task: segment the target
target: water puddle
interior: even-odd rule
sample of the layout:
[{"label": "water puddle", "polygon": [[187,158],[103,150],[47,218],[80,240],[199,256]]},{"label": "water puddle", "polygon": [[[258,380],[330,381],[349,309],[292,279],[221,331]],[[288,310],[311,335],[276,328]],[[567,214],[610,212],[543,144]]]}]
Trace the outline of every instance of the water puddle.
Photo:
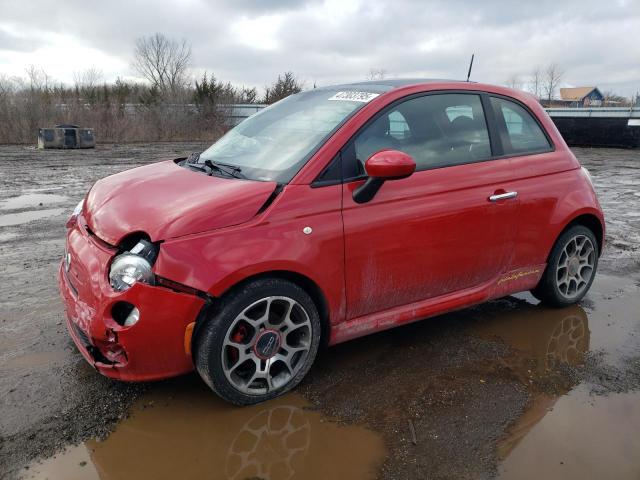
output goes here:
[{"label": "water puddle", "polygon": [[49,204],[64,202],[68,200],[68,197],[62,195],[54,194],[32,193],[24,194],[14,197],[9,198],[0,204],[0,209],[5,210],[18,209],[41,206]]},{"label": "water puddle", "polygon": [[30,478],[46,480],[101,480],[101,476],[91,460],[90,448],[83,444],[67,447],[59,454],[39,464],[28,469],[23,470],[21,478]]},{"label": "water puddle", "polygon": [[[500,479],[579,478],[638,479],[640,475],[640,392],[633,390],[635,378],[625,380],[622,372],[619,393],[596,395],[589,381],[598,382],[599,370],[592,365],[593,355],[607,367],[623,368],[631,355],[637,355],[640,330],[640,287],[631,280],[600,275],[583,304],[556,310],[538,305],[530,294],[522,294],[339,346],[318,364],[313,381],[322,393],[314,399],[353,423],[366,422],[379,428],[392,449],[403,446],[385,467],[403,477],[420,477],[417,473],[434,472],[433,477],[474,478],[472,466],[497,452]],[[44,479],[204,478],[255,479],[375,478],[387,454],[381,435],[359,426],[343,426],[310,409],[304,399],[295,392],[265,404],[244,408],[230,406],[211,393],[195,375],[158,384],[131,408],[131,417],[121,422],[105,441],[92,440],[32,465],[21,472],[23,478]],[[509,348],[482,350],[477,362],[458,357],[452,347],[464,349],[468,335],[507,344]],[[500,385],[525,384],[530,399],[518,418],[494,411],[512,408],[507,402],[523,398],[513,415],[517,415],[527,399]],[[486,440],[486,454],[459,458]],[[494,393],[485,396],[477,391],[490,387]],[[420,464],[418,469],[402,469],[411,464]],[[419,389],[429,381],[429,390]],[[417,366],[408,372],[406,364]],[[459,335],[449,336],[456,327]],[[494,446],[494,438],[504,437]]]},{"label": "water puddle", "polygon": [[231,479],[317,479],[338,478],[361,479],[375,478],[378,469],[386,454],[382,439],[371,431],[361,427],[343,426],[328,420],[319,413],[308,409],[305,399],[294,393],[258,406],[239,408],[225,403],[204,387],[195,375],[158,385],[153,391],[133,406],[131,417],[120,423],[105,441],[91,440],[82,445],[69,448],[56,456],[34,464],[22,471],[22,477],[32,479],[128,479],[132,478]]},{"label": "water puddle", "polygon": [[597,352],[607,363],[618,366],[623,366],[629,357],[638,356],[638,343],[640,339],[640,284],[629,279],[602,275],[598,275],[592,288],[593,293],[586,298],[592,300],[588,302],[589,327],[591,332],[589,349],[593,352]]},{"label": "water puddle", "polygon": [[54,209],[36,210],[0,215],[0,227],[12,226],[19,225],[33,221],[57,216],[62,214],[66,209],[60,208],[56,208]]},{"label": "water puddle", "polygon": [[537,413],[533,414],[533,423],[523,416],[518,423],[528,432],[515,442],[511,439],[509,446],[503,453],[507,456],[499,468],[499,479],[545,479],[561,478],[566,480],[592,478],[640,479],[640,392],[613,394],[606,396],[591,395],[589,386],[584,383],[559,399],[546,398],[534,402]]},{"label": "water puddle", "polygon": [[623,368],[630,357],[638,354],[637,340],[640,335],[640,290],[628,280],[599,275],[585,303],[586,308],[576,305],[562,309],[551,309],[527,303],[533,300],[528,294],[518,295],[522,303],[512,311],[506,310],[494,315],[489,314],[471,327],[472,332],[486,338],[497,338],[509,345],[516,354],[501,361],[526,385],[530,386],[531,397],[524,412],[509,429],[508,434],[498,445],[500,479],[581,478],[605,478],[636,479],[640,477],[640,406],[640,391],[595,395],[594,386],[585,381],[578,383],[558,375],[556,370],[563,365],[582,366],[589,351],[598,356],[600,362]]},{"label": "water puddle", "polygon": [[503,341],[516,351],[518,359],[535,362],[540,374],[547,372],[562,364],[581,365],[587,352],[598,354],[602,360],[611,365],[623,365],[628,358],[638,354],[638,342],[640,331],[640,288],[628,279],[598,274],[590,292],[583,302],[585,306],[575,305],[560,309],[542,307],[529,293],[518,294],[508,300],[509,307],[496,302],[497,308],[479,309],[477,321],[470,325],[471,333],[490,339]]},{"label": "water puddle", "polygon": [[527,376],[543,376],[562,364],[577,365],[583,362],[585,353],[589,350],[591,333],[589,327],[589,320],[586,312],[579,304],[562,309],[554,309],[525,304],[517,306],[513,311],[504,311],[497,315],[484,319],[473,326],[472,331],[482,337],[490,339],[500,339],[516,351],[516,356],[505,361],[514,372]]}]

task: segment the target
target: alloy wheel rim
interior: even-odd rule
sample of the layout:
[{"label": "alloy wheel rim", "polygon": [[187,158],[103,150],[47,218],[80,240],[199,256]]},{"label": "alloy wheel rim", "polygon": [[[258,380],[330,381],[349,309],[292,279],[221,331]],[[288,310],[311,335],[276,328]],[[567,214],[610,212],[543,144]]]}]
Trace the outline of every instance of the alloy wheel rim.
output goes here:
[{"label": "alloy wheel rim", "polygon": [[251,395],[263,395],[286,385],[301,370],[310,351],[312,334],[311,321],[307,312],[298,302],[291,298],[283,296],[270,296],[259,300],[246,307],[232,322],[225,335],[221,355],[222,367],[227,380],[240,392]]},{"label": "alloy wheel rim", "polygon": [[595,269],[596,255],[596,250],[591,240],[586,235],[576,235],[569,240],[565,245],[559,258],[556,270],[556,284],[561,295],[569,300],[578,297],[588,286]]}]

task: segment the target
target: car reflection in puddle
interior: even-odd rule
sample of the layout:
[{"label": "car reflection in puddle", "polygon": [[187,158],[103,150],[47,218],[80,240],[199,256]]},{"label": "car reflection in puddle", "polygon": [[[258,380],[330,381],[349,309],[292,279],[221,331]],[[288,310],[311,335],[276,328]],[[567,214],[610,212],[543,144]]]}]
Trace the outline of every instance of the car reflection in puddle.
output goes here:
[{"label": "car reflection in puddle", "polygon": [[148,478],[176,478],[275,479],[374,478],[386,454],[382,438],[366,428],[340,425],[307,408],[307,403],[301,396],[292,393],[264,404],[241,408],[232,406],[217,398],[199,382],[195,375],[167,382],[142,399],[133,407],[131,417],[120,423],[105,441],[90,440],[83,445],[68,449],[62,454],[31,466],[24,473],[27,478],[98,478],[103,479]]},{"label": "car reflection in puddle", "polygon": [[245,423],[232,442],[228,450],[226,460],[226,472],[229,479],[258,478],[292,478],[295,472],[294,466],[308,451],[311,438],[311,424],[301,408],[285,405],[263,410]]},{"label": "car reflection in puddle", "polygon": [[640,438],[636,435],[640,424],[640,391],[620,392],[598,395],[593,392],[593,386],[562,370],[566,366],[581,368],[590,349],[602,354],[601,347],[606,347],[607,359],[624,364],[629,342],[638,326],[638,297],[636,288],[621,285],[601,276],[598,290],[604,288],[605,294],[588,313],[578,305],[558,310],[523,304],[513,311],[486,317],[471,328],[476,334],[504,341],[514,350],[513,356],[503,359],[505,366],[529,387],[530,399],[524,412],[509,428],[507,434],[496,446],[500,464],[498,477],[502,479],[573,478],[638,478],[637,454],[640,450]]},{"label": "car reflection in puddle", "polygon": [[578,305],[574,305],[560,309],[547,308],[522,302],[514,308],[484,318],[472,327],[472,332],[484,338],[501,340],[510,346],[515,352],[514,357],[507,360],[515,371],[521,373],[524,368],[527,374],[531,364],[534,363],[537,374],[542,375],[564,364],[575,366],[583,363],[585,354],[589,349],[590,335],[588,317],[584,309]]},{"label": "car reflection in puddle", "polygon": [[514,351],[513,355],[502,360],[505,366],[530,389],[530,399],[526,409],[510,428],[508,435],[498,444],[498,457],[504,459],[539,421],[550,411],[557,400],[574,386],[570,379],[557,373],[564,365],[575,366],[584,364],[585,354],[589,351],[590,335],[588,315],[580,305],[574,305],[561,309],[546,308],[527,304],[518,306],[517,310],[510,310],[484,319],[473,326],[473,332],[484,338],[498,339],[509,345]]}]

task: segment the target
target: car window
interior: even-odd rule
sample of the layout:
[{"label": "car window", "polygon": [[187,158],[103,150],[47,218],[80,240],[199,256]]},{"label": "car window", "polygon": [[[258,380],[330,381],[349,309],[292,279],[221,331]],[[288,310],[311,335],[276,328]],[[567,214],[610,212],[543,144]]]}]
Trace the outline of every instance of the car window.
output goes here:
[{"label": "car window", "polygon": [[219,139],[199,156],[198,163],[203,164],[208,160],[227,164],[238,169],[244,177],[254,180],[288,183],[324,142],[352,115],[381,93],[370,91],[325,89],[319,88],[292,95],[262,110],[239,124]]},{"label": "car window", "polygon": [[470,106],[466,105],[458,105],[454,106],[446,107],[446,113],[449,120],[452,121],[461,116],[465,116],[473,120],[473,112]]},{"label": "car window", "polygon": [[396,110],[389,114],[389,135],[399,140],[405,139],[409,137],[410,132],[409,127],[404,116],[400,112]]},{"label": "car window", "polygon": [[491,97],[491,102],[499,121],[504,121],[507,133],[507,138],[503,138],[503,146],[505,154],[509,154],[538,153],[544,151],[549,151],[551,147],[547,138],[539,125],[533,117],[521,106],[514,102],[501,98],[495,97]]},{"label": "car window", "polygon": [[359,166],[359,173],[364,173],[364,164],[371,155],[383,149],[393,149],[402,151],[410,155],[416,163],[417,171],[487,160],[492,155],[487,127],[480,97],[476,94],[456,94],[427,95],[410,99],[398,104],[378,117],[359,132],[354,141],[356,159]]}]

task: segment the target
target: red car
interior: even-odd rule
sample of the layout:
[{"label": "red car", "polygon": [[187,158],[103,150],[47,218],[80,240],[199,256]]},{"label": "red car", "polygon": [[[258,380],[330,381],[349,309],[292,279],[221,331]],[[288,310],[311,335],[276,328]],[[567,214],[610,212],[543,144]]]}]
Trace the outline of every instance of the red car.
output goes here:
[{"label": "red car", "polygon": [[65,255],[59,271],[59,285],[66,308],[70,333],[85,358],[104,376],[131,381],[160,379],[189,372],[194,368],[215,392],[234,404],[251,404],[278,396],[297,385],[309,370],[321,344],[332,344],[529,289],[546,304],[561,306],[580,301],[592,283],[604,240],[604,218],[587,170],[583,169],[537,101],[528,94],[500,87],[467,82],[393,80],[318,88],[288,97],[240,124],[202,153],[132,169],[97,181],[69,220]]}]

